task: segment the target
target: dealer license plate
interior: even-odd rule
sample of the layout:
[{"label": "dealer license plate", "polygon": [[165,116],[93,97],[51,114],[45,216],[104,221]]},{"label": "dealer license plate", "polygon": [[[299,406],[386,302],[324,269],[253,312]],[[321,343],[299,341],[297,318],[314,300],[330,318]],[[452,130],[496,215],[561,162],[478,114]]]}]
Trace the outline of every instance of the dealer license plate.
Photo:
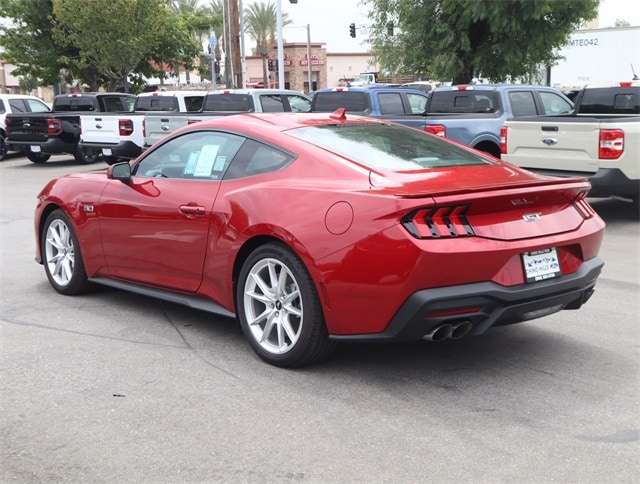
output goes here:
[{"label": "dealer license plate", "polygon": [[107,148],[103,148],[102,151],[102,155],[105,156],[111,156],[112,154],[112,150]]},{"label": "dealer license plate", "polygon": [[30,148],[31,152],[36,153],[42,152],[41,151],[41,147],[37,145],[31,145]]},{"label": "dealer license plate", "polygon": [[525,273],[526,282],[531,283],[545,280],[557,277],[561,275],[560,265],[556,248],[550,248],[542,250],[522,253],[522,260]]}]

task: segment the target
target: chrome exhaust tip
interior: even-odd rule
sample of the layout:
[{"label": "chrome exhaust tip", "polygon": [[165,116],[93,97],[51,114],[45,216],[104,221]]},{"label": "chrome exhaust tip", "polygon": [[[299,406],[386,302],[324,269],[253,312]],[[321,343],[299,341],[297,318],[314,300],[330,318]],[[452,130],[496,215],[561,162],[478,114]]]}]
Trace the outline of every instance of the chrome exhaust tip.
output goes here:
[{"label": "chrome exhaust tip", "polygon": [[438,326],[437,326],[428,333],[423,336],[423,339],[428,341],[439,342],[450,337],[453,331],[454,327],[450,324],[443,324]]},{"label": "chrome exhaust tip", "polygon": [[473,326],[473,323],[469,321],[464,321],[459,323],[451,325],[453,326],[450,337],[452,339],[460,339],[467,335],[471,330]]}]

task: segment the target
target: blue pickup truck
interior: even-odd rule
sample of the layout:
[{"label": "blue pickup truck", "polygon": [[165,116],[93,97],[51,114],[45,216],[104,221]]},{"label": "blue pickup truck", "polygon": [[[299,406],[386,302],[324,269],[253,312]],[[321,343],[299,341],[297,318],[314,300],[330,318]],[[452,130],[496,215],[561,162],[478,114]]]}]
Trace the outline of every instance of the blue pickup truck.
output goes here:
[{"label": "blue pickup truck", "polygon": [[426,107],[425,130],[429,133],[447,138],[488,153],[496,157],[500,157],[500,131],[506,119],[530,116],[557,115],[570,113],[573,109],[573,102],[558,90],[546,86],[509,84],[476,84],[440,87],[431,91]]},{"label": "blue pickup truck", "polygon": [[425,119],[424,114],[428,99],[428,95],[421,90],[381,85],[368,85],[356,87],[339,87],[320,89],[314,93],[310,112],[332,112],[340,108],[345,108],[347,113],[374,117],[406,125],[423,130],[425,129]]}]

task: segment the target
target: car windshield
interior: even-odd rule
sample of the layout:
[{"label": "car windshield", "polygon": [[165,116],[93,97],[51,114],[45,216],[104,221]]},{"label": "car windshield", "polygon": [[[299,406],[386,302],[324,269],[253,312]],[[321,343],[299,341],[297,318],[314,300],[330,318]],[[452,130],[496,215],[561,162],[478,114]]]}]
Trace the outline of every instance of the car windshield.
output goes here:
[{"label": "car windshield", "polygon": [[489,160],[436,137],[413,129],[401,126],[377,124],[348,124],[346,125],[331,125],[307,127],[288,130],[288,134],[352,160],[369,168],[398,172],[422,170],[432,168],[467,165],[492,164]]}]

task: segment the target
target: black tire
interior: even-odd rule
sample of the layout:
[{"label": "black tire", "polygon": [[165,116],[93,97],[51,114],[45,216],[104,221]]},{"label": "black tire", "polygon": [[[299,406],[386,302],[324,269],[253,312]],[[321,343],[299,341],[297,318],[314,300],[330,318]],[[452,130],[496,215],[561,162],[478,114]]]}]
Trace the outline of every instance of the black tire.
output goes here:
[{"label": "black tire", "polygon": [[5,159],[7,155],[8,149],[4,135],[0,134],[0,161],[4,160]]},{"label": "black tire", "polygon": [[86,150],[78,146],[77,146],[75,151],[73,155],[76,162],[84,164],[88,164],[96,162],[101,156],[99,152],[92,150]]},{"label": "black tire", "polygon": [[48,280],[54,289],[61,294],[74,295],[86,292],[91,286],[86,274],[78,241],[75,231],[68,217],[61,209],[52,212],[47,218],[43,226],[41,237],[41,247],[43,263]]},{"label": "black tire", "polygon": [[28,159],[34,163],[40,164],[44,163],[49,160],[50,156],[50,155],[42,153],[27,152],[26,155]]},{"label": "black tire", "polygon": [[279,367],[296,367],[319,361],[329,356],[335,348],[335,343],[329,340],[320,300],[308,270],[292,250],[280,243],[268,243],[256,249],[245,261],[240,273],[236,290],[237,314],[243,332],[249,343],[258,356],[266,362]]}]

